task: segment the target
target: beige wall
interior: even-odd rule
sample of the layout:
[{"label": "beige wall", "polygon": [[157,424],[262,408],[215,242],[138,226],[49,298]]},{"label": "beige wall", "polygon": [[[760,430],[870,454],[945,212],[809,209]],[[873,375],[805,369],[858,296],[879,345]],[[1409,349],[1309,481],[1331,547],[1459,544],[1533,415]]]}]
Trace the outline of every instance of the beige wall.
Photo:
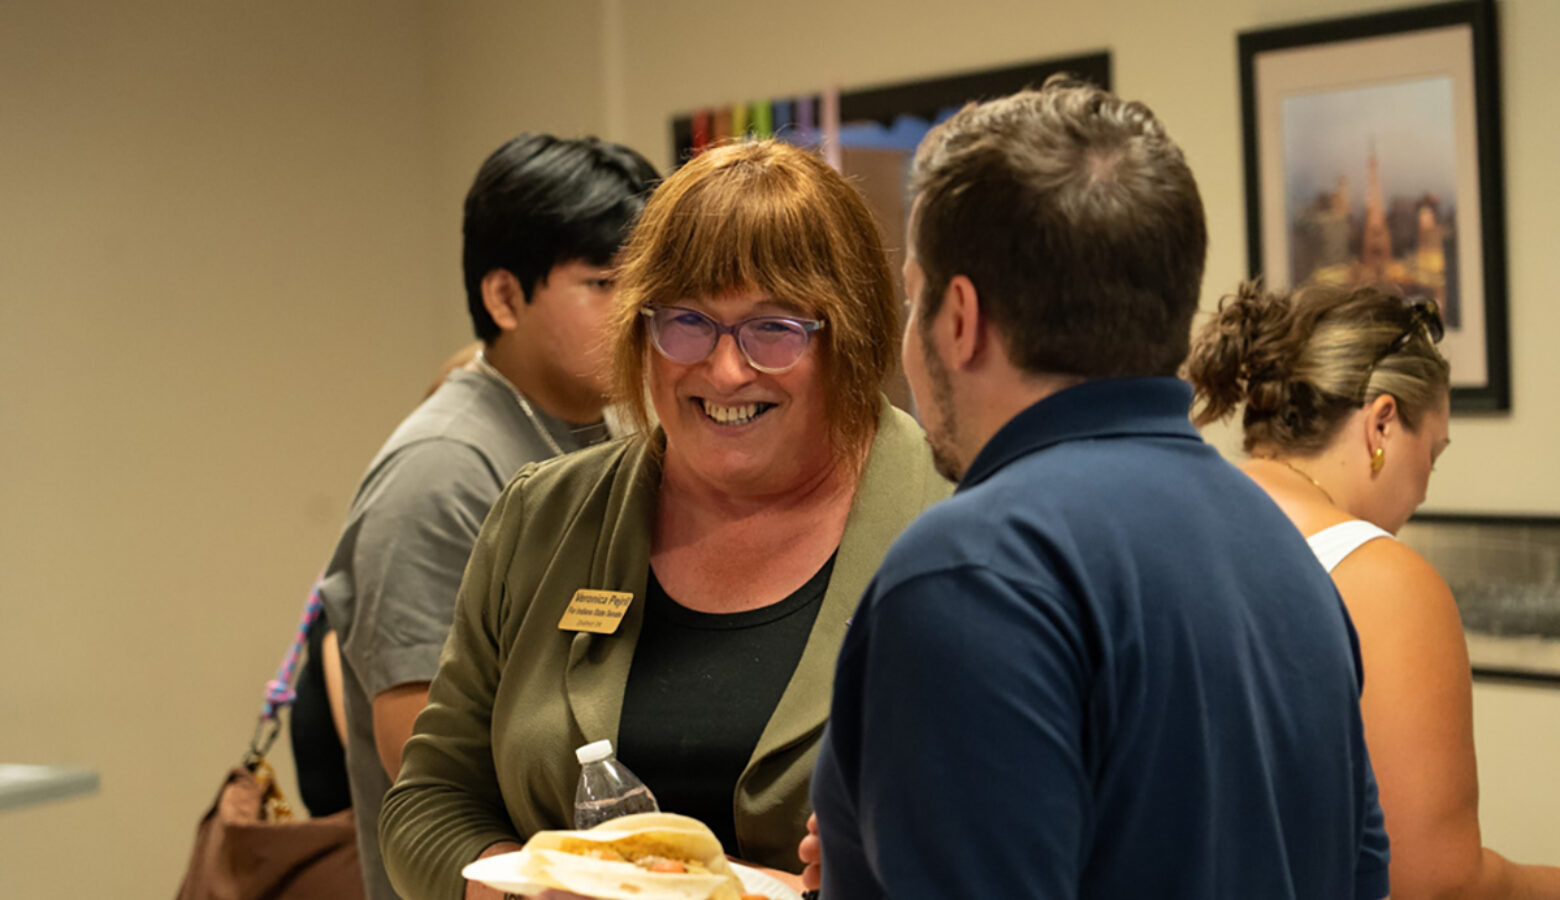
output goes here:
[{"label": "beige wall", "polygon": [[443,348],[427,336],[439,322],[429,262],[430,137],[419,4],[376,1],[354,4],[7,3],[0,29],[0,183],[0,503],[0,654],[8,673],[0,697],[0,758],[15,762],[79,763],[100,770],[99,796],[0,815],[0,896],[171,895],[199,813],[249,737],[261,685],[275,665],[314,569],[322,562],[356,477],[388,423],[409,406]]},{"label": "beige wall", "polygon": [[[438,276],[458,292],[460,285],[460,221],[462,200],[481,161],[504,141],[523,130],[548,132],[562,136],[601,134],[605,132],[605,92],[601,49],[603,20],[600,0],[474,0],[453,3],[426,3],[431,11],[424,52],[430,61],[432,96],[428,126],[436,139],[432,171],[437,232]],[[450,344],[470,340],[470,323],[458,294],[448,323]]]},{"label": "beige wall", "polygon": [[[261,692],[293,630],[306,587],[329,551],[358,476],[392,424],[416,402],[439,360],[470,336],[459,272],[459,200],[485,153],[523,127],[578,133],[600,128],[598,24],[572,15],[573,4],[440,4],[394,0],[223,4],[54,0],[0,4],[0,381],[0,614],[0,761],[83,764],[102,773],[98,796],[0,814],[0,897],[168,896],[174,891],[199,814],[247,742]],[[585,103],[557,100],[539,84],[598,82]]]},{"label": "beige wall", "polygon": [[[1100,0],[1084,3],[796,0],[782,8],[701,0],[343,0],[235,5],[58,1],[0,4],[0,378],[0,625],[7,679],[0,692],[0,761],[77,763],[101,770],[100,795],[0,815],[0,896],[63,896],[95,888],[126,898],[168,896],[182,866],[197,815],[246,740],[257,700],[368,457],[444,355],[468,336],[458,270],[459,199],[483,155],[519,129],[606,133],[668,161],[667,116],[700,105],[810,90],[831,81],[850,87],[1110,47],[1120,91],[1153,104],[1188,151],[1203,188],[1212,230],[1208,298],[1244,271],[1235,30],[1382,5],[1341,0]],[[1430,499],[1438,509],[1560,510],[1560,479],[1548,463],[1558,426],[1546,402],[1560,359],[1543,345],[1560,321],[1549,299],[1560,196],[1550,170],[1560,130],[1544,101],[1560,72],[1546,41],[1560,30],[1560,5],[1544,0],[1502,2],[1515,414],[1458,423]],[[1476,690],[1487,837],[1519,858],[1560,862],[1559,789],[1546,769],[1560,754],[1560,691],[1489,685]]]}]

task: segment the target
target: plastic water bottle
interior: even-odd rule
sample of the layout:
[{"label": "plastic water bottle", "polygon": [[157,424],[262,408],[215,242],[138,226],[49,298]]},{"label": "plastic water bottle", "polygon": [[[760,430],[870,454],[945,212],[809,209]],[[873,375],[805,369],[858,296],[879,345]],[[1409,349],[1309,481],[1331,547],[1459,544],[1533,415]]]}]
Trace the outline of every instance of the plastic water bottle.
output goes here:
[{"label": "plastic water bottle", "polygon": [[601,740],[577,748],[576,756],[582,768],[576,793],[574,818],[576,829],[584,830],[611,819],[628,814],[660,811],[658,805],[648,787],[624,765],[615,759],[611,740]]}]

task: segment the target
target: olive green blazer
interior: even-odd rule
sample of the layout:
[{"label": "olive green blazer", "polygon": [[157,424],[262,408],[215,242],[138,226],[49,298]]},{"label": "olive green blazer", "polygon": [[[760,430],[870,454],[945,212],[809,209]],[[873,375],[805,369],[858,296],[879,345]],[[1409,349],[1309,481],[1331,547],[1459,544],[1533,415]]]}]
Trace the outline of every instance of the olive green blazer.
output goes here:
[{"label": "olive green blazer", "polygon": [[[490,844],[547,829],[570,827],[578,769],[573,750],[586,742],[616,737],[623,696],[642,620],[659,474],[659,434],[652,440],[629,438],[523,468],[510,483],[482,526],[458,595],[452,628],[426,706],[406,747],[399,777],[386,798],[379,825],[386,867],[397,890],[408,900],[462,896],[460,870]],[[739,844],[726,852],[763,865],[796,871],[796,851],[809,811],[807,791],[830,701],[835,659],[851,615],[891,542],[924,508],[950,494],[952,486],[935,472],[923,434],[912,418],[883,401],[876,433],[844,531],[829,586],[800,661],[735,788],[734,813]],[[558,623],[576,590],[583,588],[630,592],[635,598],[614,635],[561,631]]]}]

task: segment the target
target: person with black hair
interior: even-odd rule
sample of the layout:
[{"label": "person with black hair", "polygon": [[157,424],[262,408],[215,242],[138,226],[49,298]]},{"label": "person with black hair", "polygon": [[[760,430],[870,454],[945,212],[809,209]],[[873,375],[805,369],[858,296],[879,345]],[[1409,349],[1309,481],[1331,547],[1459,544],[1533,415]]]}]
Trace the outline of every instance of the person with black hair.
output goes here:
[{"label": "person with black hair", "polygon": [[319,588],[327,618],[339,641],[347,734],[346,757],[367,898],[377,900],[397,898],[380,861],[378,822],[382,799],[399,767],[402,748],[423,705],[451,623],[456,592],[481,524],[511,476],[524,465],[598,442],[608,435],[602,416],[611,373],[601,353],[613,299],[614,260],[658,177],[652,166],[633,150],[592,138],[565,140],[545,135],[523,135],[506,142],[483,163],[465,200],[463,264],[468,307],[480,348],[401,423],[369,464]]}]

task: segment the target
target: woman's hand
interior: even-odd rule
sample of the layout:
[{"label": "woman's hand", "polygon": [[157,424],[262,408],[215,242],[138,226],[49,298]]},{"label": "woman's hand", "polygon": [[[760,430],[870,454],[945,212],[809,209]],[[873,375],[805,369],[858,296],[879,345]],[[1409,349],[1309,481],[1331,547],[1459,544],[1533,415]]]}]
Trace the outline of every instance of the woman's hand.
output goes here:
[{"label": "woman's hand", "polygon": [[815,812],[809,816],[807,823],[808,834],[801,840],[798,849],[798,856],[805,865],[801,878],[805,890],[819,890],[821,883],[821,844],[818,834],[817,816]]},{"label": "woman's hand", "polygon": [[[477,881],[467,881],[463,900],[505,900],[510,895]],[[500,841],[489,846],[480,853],[477,859],[484,859],[489,857],[522,849],[521,844],[511,841]]]},{"label": "woman's hand", "polygon": [[[795,874],[781,870],[760,866],[731,855],[727,853],[726,858],[730,861],[741,865],[749,869],[755,870],[775,879],[791,889],[799,892],[803,890],[802,878]],[[756,895],[742,894],[743,897],[763,895]]]}]

